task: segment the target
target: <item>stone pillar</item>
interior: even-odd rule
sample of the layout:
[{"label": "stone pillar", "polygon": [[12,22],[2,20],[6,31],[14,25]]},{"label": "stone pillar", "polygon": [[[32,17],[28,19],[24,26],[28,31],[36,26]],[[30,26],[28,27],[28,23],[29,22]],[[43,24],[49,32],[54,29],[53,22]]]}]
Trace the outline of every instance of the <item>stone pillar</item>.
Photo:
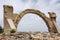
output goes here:
[{"label": "stone pillar", "polygon": [[50,17],[51,21],[55,21],[56,23],[56,15],[53,11],[52,13],[48,12]]},{"label": "stone pillar", "polygon": [[56,21],[56,14],[53,12],[48,12],[50,17],[50,19],[53,25],[52,30],[53,31],[55,32],[53,33],[58,33],[58,27]]},{"label": "stone pillar", "polygon": [[3,4],[4,12],[4,31],[5,33],[9,33],[10,31],[10,27],[8,23],[7,18],[10,18],[12,15],[13,11],[13,7],[12,6],[4,5]]}]

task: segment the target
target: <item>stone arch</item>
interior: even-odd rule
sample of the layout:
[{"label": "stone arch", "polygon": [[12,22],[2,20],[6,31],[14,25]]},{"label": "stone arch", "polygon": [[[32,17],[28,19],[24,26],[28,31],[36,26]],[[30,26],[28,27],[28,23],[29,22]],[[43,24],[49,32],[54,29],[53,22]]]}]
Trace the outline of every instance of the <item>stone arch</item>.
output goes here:
[{"label": "stone arch", "polygon": [[[11,25],[7,23],[9,22],[5,19],[13,19],[11,20],[15,23],[13,23],[15,27],[16,25],[16,29],[19,22],[24,15],[28,13],[36,14],[42,18],[45,22],[48,28],[49,32],[58,33],[60,33],[60,29],[58,27],[56,20],[56,13],[52,12],[48,12],[49,14],[49,18],[43,13],[38,10],[32,9],[27,9],[23,11],[19,14],[14,14],[13,11],[13,7],[12,6],[4,5],[3,4],[4,10],[4,29],[7,33],[6,28],[7,30],[11,28],[10,27],[9,25]],[[6,24],[6,25],[5,26],[5,24]]]},{"label": "stone arch", "polygon": [[49,18],[43,13],[38,10],[31,9],[27,9],[23,11],[18,15],[17,15],[16,19],[14,21],[16,27],[16,29],[19,22],[25,14],[29,13],[36,14],[42,18],[45,22],[48,28],[49,32],[54,32],[56,31],[53,31],[52,26],[53,28],[53,25],[50,19],[51,18]]}]

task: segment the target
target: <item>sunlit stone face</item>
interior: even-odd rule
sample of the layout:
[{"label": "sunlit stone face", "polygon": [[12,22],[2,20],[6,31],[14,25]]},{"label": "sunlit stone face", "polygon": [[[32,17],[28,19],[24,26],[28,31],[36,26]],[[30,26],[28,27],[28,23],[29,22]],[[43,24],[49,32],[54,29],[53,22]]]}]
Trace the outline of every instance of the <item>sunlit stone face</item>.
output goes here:
[{"label": "sunlit stone face", "polygon": [[16,29],[16,28],[12,20],[13,19],[7,19],[8,23],[9,24],[11,29]]}]

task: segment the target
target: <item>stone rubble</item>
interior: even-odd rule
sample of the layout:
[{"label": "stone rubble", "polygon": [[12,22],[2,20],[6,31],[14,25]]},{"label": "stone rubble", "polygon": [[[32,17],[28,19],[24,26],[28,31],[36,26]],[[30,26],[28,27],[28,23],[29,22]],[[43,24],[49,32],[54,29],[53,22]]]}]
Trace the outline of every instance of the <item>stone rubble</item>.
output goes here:
[{"label": "stone rubble", "polygon": [[[19,33],[18,33],[14,35],[13,33],[13,35],[9,34],[11,35],[5,34],[7,35],[3,34],[5,35],[1,34],[0,35],[0,40],[60,40],[60,33],[37,33],[39,32],[35,33],[36,32],[32,33],[21,32]],[[32,35],[33,35],[33,36],[32,37]]]}]

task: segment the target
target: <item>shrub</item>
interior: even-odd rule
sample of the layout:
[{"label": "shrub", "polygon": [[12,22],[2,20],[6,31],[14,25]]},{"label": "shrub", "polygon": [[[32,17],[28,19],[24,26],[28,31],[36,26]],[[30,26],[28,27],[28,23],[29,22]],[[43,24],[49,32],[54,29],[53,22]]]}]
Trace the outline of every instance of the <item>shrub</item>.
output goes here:
[{"label": "shrub", "polygon": [[4,30],[0,25],[0,33],[3,33],[4,31]]},{"label": "shrub", "polygon": [[13,29],[9,32],[14,33],[17,31],[14,29]]}]

